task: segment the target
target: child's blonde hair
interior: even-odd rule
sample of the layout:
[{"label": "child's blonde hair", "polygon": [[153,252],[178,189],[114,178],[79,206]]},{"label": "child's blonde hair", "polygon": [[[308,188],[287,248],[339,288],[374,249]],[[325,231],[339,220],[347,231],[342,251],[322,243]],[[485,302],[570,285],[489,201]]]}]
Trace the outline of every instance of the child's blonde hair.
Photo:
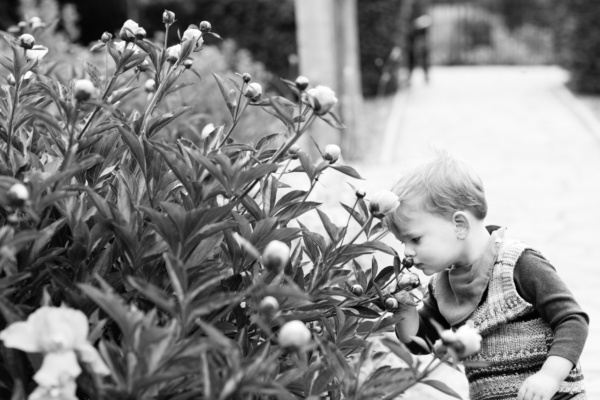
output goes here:
[{"label": "child's blonde hair", "polygon": [[395,212],[386,217],[385,224],[393,233],[398,234],[401,226],[407,219],[410,212],[421,210],[444,217],[449,218],[457,211],[470,211],[477,218],[484,219],[487,213],[487,203],[482,182],[480,178],[467,163],[453,157],[445,151],[436,150],[436,157],[431,161],[413,168],[403,175],[394,185],[392,191],[400,198],[400,205]]}]

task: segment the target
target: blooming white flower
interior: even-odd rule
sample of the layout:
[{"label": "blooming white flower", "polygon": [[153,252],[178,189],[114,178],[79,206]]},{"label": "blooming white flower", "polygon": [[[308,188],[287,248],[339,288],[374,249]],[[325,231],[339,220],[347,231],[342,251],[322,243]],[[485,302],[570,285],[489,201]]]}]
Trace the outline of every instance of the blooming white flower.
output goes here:
[{"label": "blooming white flower", "polygon": [[329,144],[325,146],[323,153],[323,159],[327,161],[331,164],[335,163],[339,158],[341,154],[341,150],[340,147],[334,144]]},{"label": "blooming white flower", "polygon": [[311,340],[311,333],[304,323],[298,320],[293,320],[284,324],[279,331],[279,344],[283,347],[287,347],[299,349],[307,346]]},{"label": "blooming white flower", "polygon": [[191,27],[193,28],[187,28],[182,37],[182,42],[189,40],[193,41],[195,43],[194,46],[194,50],[198,50],[203,43],[204,41],[202,37],[202,33],[199,29],[195,28]]},{"label": "blooming white flower", "polygon": [[181,46],[182,45],[178,44],[167,48],[167,61],[174,63],[178,61],[180,56],[181,48]]},{"label": "blooming white flower", "polygon": [[65,307],[50,307],[44,306],[37,310],[28,317],[27,321],[15,322],[0,332],[0,338],[6,347],[33,353],[43,353],[45,356],[41,367],[34,376],[34,380],[44,388],[61,387],[72,381],[82,372],[77,360],[77,354],[83,362],[88,363],[94,372],[101,375],[108,375],[110,372],[95,349],[87,340],[89,327],[87,318],[83,312]]},{"label": "blooming white flower", "polygon": [[31,49],[27,49],[25,53],[27,61],[28,60],[41,60],[48,52],[48,48],[44,46],[40,45],[34,45]]},{"label": "blooming white flower", "polygon": [[372,196],[370,203],[370,211],[374,217],[378,218],[382,218],[387,215],[396,210],[400,203],[398,196],[392,192],[384,190],[376,193]]},{"label": "blooming white flower", "polygon": [[251,101],[258,101],[262,95],[262,87],[259,83],[253,82],[248,84],[247,88],[245,89],[244,94],[246,97],[251,99]]},{"label": "blooming white flower", "polygon": [[126,41],[134,41],[136,37],[135,38],[136,31],[140,28],[137,22],[134,21],[130,19],[128,19],[123,25],[121,29],[119,34],[120,38]]},{"label": "blooming white flower", "polygon": [[314,88],[310,89],[307,92],[306,91],[309,103],[314,110],[318,115],[323,115],[330,111],[333,107],[338,101],[333,90],[325,86],[319,85]]},{"label": "blooming white flower", "polygon": [[122,41],[115,41],[114,44],[115,48],[119,54],[122,54],[125,50],[127,43],[128,42]]},{"label": "blooming white flower", "polygon": [[95,88],[93,84],[90,80],[84,79],[76,80],[73,86],[73,90],[75,99],[79,101],[84,101],[89,99],[93,96],[95,92]]},{"label": "blooming white flower", "polygon": [[59,386],[51,386],[49,387],[39,386],[29,395],[28,400],[77,400],[76,394],[76,384],[74,380],[70,380]]},{"label": "blooming white flower", "polygon": [[263,264],[267,269],[272,270],[279,270],[284,267],[289,262],[290,256],[290,248],[286,244],[278,240],[274,240],[269,242],[265,248],[262,255]]}]

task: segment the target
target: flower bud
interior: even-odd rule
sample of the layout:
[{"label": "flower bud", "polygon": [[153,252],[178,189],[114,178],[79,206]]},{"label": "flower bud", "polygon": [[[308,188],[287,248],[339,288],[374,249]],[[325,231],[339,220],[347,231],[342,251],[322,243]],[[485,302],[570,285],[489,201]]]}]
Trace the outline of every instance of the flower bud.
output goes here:
[{"label": "flower bud", "polygon": [[182,37],[182,42],[189,40],[193,41],[194,45],[194,50],[198,50],[203,43],[202,32],[194,26],[190,25],[191,26],[187,28]]},{"label": "flower bud", "polygon": [[418,304],[414,297],[410,292],[406,291],[401,291],[399,292],[394,294],[394,298],[397,300],[399,305],[406,306],[417,306]]},{"label": "flower bud", "polygon": [[84,79],[76,80],[73,86],[73,90],[75,99],[79,101],[85,101],[89,99],[94,95],[95,89],[93,84],[90,80]]},{"label": "flower bud", "polygon": [[191,68],[193,64],[193,60],[191,59],[186,59],[183,64],[186,69],[190,69]]},{"label": "flower bud", "polygon": [[266,246],[264,250],[262,255],[263,265],[269,270],[276,271],[280,270],[286,266],[290,259],[290,248],[286,244],[282,242],[277,240],[273,240]]},{"label": "flower bud", "polygon": [[476,329],[468,325],[463,325],[456,330],[455,334],[457,342],[462,346],[462,349],[456,349],[458,354],[461,359],[465,358],[477,353],[480,350],[482,338]]},{"label": "flower bud", "polygon": [[10,188],[7,193],[7,197],[11,205],[17,207],[23,206],[25,202],[29,200],[29,192],[26,186],[21,183],[14,183]]},{"label": "flower bud", "polygon": [[412,257],[405,257],[402,261],[402,266],[407,269],[409,269],[414,266],[414,261]]},{"label": "flower bud", "polygon": [[298,349],[301,349],[310,344],[311,338],[311,333],[304,323],[298,320],[293,320],[286,323],[280,328],[278,338],[279,336],[279,344],[283,347]]},{"label": "flower bud", "polygon": [[307,88],[309,84],[309,80],[307,77],[303,76],[298,76],[296,79],[295,83],[297,88],[301,91],[303,91]]},{"label": "flower bud", "polygon": [[322,157],[331,164],[335,163],[339,158],[341,151],[340,147],[334,144],[329,144],[325,146]]},{"label": "flower bud", "polygon": [[156,90],[155,85],[155,80],[153,79],[149,79],[145,81],[144,88],[146,92],[151,93],[155,91]]},{"label": "flower bud", "polygon": [[330,111],[337,102],[338,100],[335,95],[334,91],[328,87],[320,85],[316,87],[308,90],[307,92],[309,103],[315,112],[315,113],[319,115],[323,115]]},{"label": "flower bud", "polygon": [[141,72],[147,71],[149,69],[150,65],[150,64],[147,59],[144,59],[141,63],[136,66],[136,69]]},{"label": "flower bud", "polygon": [[25,49],[32,49],[35,44],[35,38],[30,34],[24,34],[19,37],[19,45]]},{"label": "flower bud", "polygon": [[295,159],[299,158],[298,157],[298,153],[300,150],[300,146],[296,144],[292,144],[287,151],[290,156],[290,158]]},{"label": "flower bud", "polygon": [[397,283],[397,291],[404,290],[411,290],[416,288],[420,286],[420,280],[417,274],[409,272],[403,273],[399,276]]},{"label": "flower bud", "polygon": [[171,63],[176,63],[179,58],[179,55],[181,50],[181,46],[182,45],[178,44],[167,48],[167,61]]},{"label": "flower bud", "polygon": [[364,198],[366,195],[366,193],[364,189],[360,188],[358,188],[355,193],[356,197],[359,198]]},{"label": "flower bud", "polygon": [[250,82],[244,92],[245,97],[249,98],[252,101],[258,101],[262,95],[262,87],[259,83],[253,82],[251,84]]},{"label": "flower bud", "polygon": [[396,210],[400,203],[398,196],[390,191],[381,191],[376,193],[375,193],[371,199],[370,206],[370,211],[373,216],[380,219]]},{"label": "flower bud", "polygon": [[101,36],[101,42],[106,43],[111,40],[113,36],[112,34],[108,32],[104,32]]},{"label": "flower bud", "polygon": [[214,131],[215,127],[213,123],[209,123],[203,128],[200,135],[200,139],[202,140],[206,140],[207,137]]},{"label": "flower bud", "polygon": [[199,26],[200,31],[203,32],[211,32],[212,27],[210,23],[207,21],[202,21]]},{"label": "flower bud", "polygon": [[398,306],[399,304],[397,299],[393,297],[390,297],[385,300],[385,308],[389,310],[395,309],[399,307]]},{"label": "flower bud", "polygon": [[259,305],[259,308],[262,313],[266,315],[271,316],[275,314],[279,309],[279,303],[275,297],[271,296],[265,296],[261,301]]},{"label": "flower bud", "polygon": [[145,29],[141,27],[140,27],[135,30],[135,35],[136,39],[140,40],[145,38],[147,34]]},{"label": "flower bud", "polygon": [[244,73],[242,76],[242,78],[245,83],[249,83],[251,80],[252,79],[250,74],[248,73]]},{"label": "flower bud", "polygon": [[174,23],[175,21],[175,13],[171,11],[169,11],[165,9],[165,10],[162,15],[162,22],[165,24],[170,25]]},{"label": "flower bud", "polygon": [[136,37],[135,36],[137,30],[138,30],[139,26],[136,22],[130,19],[128,19],[123,25],[119,33],[120,38],[123,40],[128,41],[126,42],[134,41]]},{"label": "flower bud", "polygon": [[364,294],[364,290],[362,286],[358,284],[354,284],[351,289],[352,293],[356,295],[357,296],[362,296],[360,295]]},{"label": "flower bud", "polygon": [[13,74],[11,73],[10,73],[7,78],[7,82],[10,86],[14,86],[16,85],[16,81]]}]

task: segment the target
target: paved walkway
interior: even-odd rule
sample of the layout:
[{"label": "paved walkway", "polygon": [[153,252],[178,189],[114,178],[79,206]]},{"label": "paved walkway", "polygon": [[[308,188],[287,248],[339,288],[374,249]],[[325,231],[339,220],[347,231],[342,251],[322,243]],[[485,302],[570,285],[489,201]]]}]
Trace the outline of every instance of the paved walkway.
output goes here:
[{"label": "paved walkway", "polygon": [[[416,76],[412,87],[396,96],[386,132],[382,135],[380,153],[369,155],[361,165],[354,165],[366,180],[362,185],[370,193],[383,189],[389,189],[404,167],[427,154],[430,146],[442,147],[472,164],[481,175],[487,190],[489,205],[489,222],[507,226],[510,234],[523,239],[541,250],[551,260],[582,306],[590,315],[590,334],[581,360],[586,377],[590,399],[600,398],[600,206],[600,126],[564,88],[567,73],[555,67],[443,67],[433,69],[431,84],[426,85]],[[322,178],[323,189],[314,196],[333,208],[340,199],[351,203],[352,193],[337,175]],[[460,376],[448,374],[441,376],[460,393],[464,393],[465,385]],[[436,395],[428,398],[447,399],[445,395]],[[400,246],[391,237],[390,244]]]}]

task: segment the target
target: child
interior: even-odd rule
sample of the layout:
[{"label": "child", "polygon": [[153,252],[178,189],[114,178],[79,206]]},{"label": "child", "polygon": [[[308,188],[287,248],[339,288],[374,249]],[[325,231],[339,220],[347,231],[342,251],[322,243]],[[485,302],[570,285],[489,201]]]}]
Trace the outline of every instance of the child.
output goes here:
[{"label": "child", "polygon": [[386,217],[385,222],[390,231],[405,245],[405,257],[412,258],[415,267],[432,278],[428,285],[429,292],[420,308],[405,306],[406,318],[396,325],[396,334],[412,351],[419,352],[412,338],[416,335],[433,343],[440,337],[431,321],[435,321],[446,329],[455,329],[465,324],[473,325],[483,338],[480,351],[467,360],[486,362],[465,367],[471,399],[561,400],[566,399],[585,399],[584,382],[578,361],[587,337],[589,320],[553,267],[537,250],[506,235],[503,228],[485,225],[487,205],[481,180],[466,164],[440,152],[435,160],[419,167],[404,175],[394,187],[394,192],[399,196],[400,205],[396,211]]}]

